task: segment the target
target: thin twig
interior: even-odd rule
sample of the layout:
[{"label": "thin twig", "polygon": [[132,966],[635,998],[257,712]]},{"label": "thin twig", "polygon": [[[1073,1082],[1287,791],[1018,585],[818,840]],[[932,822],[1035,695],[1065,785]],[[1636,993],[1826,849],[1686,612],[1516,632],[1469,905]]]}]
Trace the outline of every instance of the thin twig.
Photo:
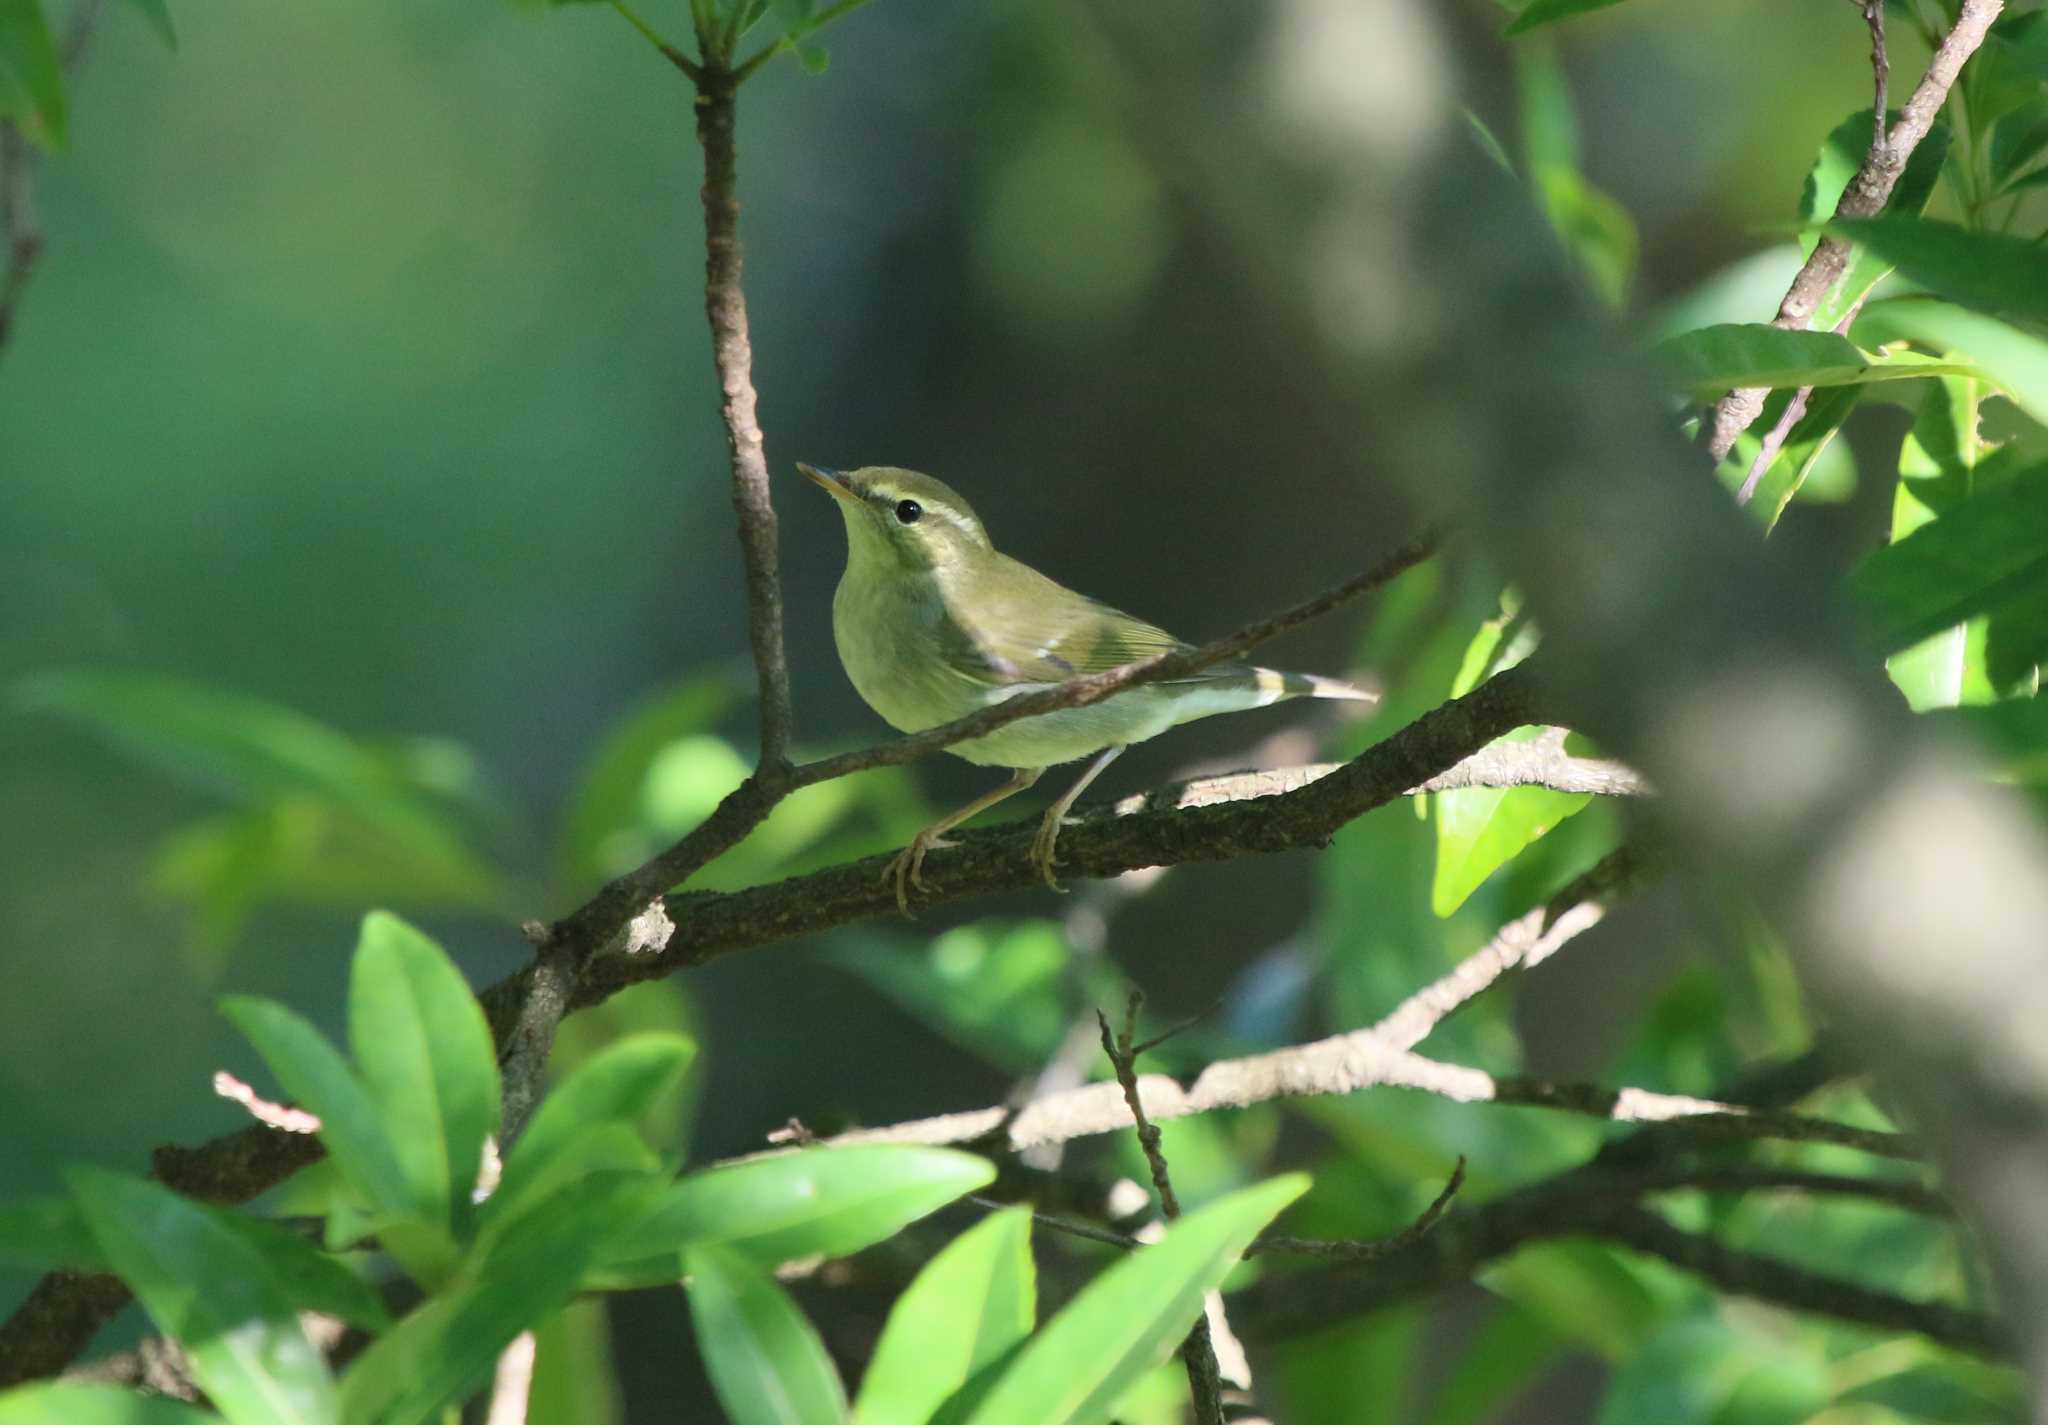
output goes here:
[{"label": "thin twig", "polygon": [[697,77],[696,128],[706,167],[701,193],[706,245],[705,305],[720,388],[732,481],[731,492],[744,560],[751,646],[759,684],[760,769],[772,781],[784,770],[793,722],[783,628],[784,618],[778,563],[778,530],[752,376],[749,319],[743,288],[735,137],[737,78],[715,63],[707,63]]},{"label": "thin twig", "polygon": [[[1111,1064],[1133,1123],[1166,1219],[1171,1222],[1181,1217],[1181,1208],[1172,1184],[1159,1129],[1147,1117],[1137,1082],[1135,1034],[1137,1018],[1143,1003],[1142,992],[1134,988],[1127,998],[1122,1032],[1113,1034],[1108,1017],[1097,1009],[1102,1047]],[[1223,1425],[1222,1382],[1206,1309],[1197,1316],[1179,1351],[1185,1366],[1197,1425]]]},{"label": "thin twig", "polygon": [[[1873,217],[1883,209],[1914,150],[1929,131],[1964,63],[1979,48],[2005,0],[1964,0],[1956,22],[1933,55],[1927,71],[1887,134],[1883,108],[1874,112],[1872,149],[1845,189],[1834,213],[1835,221]],[[1831,233],[1824,233],[1789,287],[1771,324],[1785,330],[1802,330],[1846,271],[1853,244]],[[1759,414],[1768,389],[1746,388],[1729,392],[1717,402],[1704,426],[1709,454],[1718,464]],[[1884,58],[1880,18],[1873,27],[1874,64],[1881,68],[1875,87],[1882,93],[1889,64]],[[1872,0],[1865,10],[1882,10],[1881,0]]]},{"label": "thin twig", "polygon": [[1314,1256],[1329,1260],[1358,1262],[1374,1260],[1410,1247],[1433,1228],[1450,1206],[1465,1183],[1467,1160],[1460,1154],[1444,1187],[1413,1223],[1399,1232],[1383,1239],[1371,1240],[1312,1239],[1275,1235],[1262,1236],[1246,1250],[1246,1257],[1267,1252]]},{"label": "thin twig", "polygon": [[0,353],[5,350],[18,305],[41,252],[44,241],[34,211],[34,153],[15,121],[0,119],[0,240],[6,244],[7,266],[0,280]]}]

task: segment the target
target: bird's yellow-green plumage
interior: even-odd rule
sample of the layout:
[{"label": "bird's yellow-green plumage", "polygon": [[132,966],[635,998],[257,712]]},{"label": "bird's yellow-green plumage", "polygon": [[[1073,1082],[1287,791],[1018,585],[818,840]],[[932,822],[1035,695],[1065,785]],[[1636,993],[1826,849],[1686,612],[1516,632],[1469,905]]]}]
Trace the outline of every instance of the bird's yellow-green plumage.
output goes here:
[{"label": "bird's yellow-green plumage", "polygon": [[[953,720],[1018,694],[1188,646],[1159,628],[1071,590],[994,548],[980,520],[960,494],[934,477],[891,467],[869,467],[845,473],[798,467],[837,499],[848,533],[848,562],[833,604],[834,635],[842,663],[862,698],[899,731],[917,731]],[[895,867],[901,899],[905,867],[914,884],[924,851],[960,820],[1029,783],[1047,766],[1103,754],[1051,813],[1040,838],[1047,881],[1059,818],[1079,790],[1122,748],[1195,718],[1266,705],[1291,696],[1366,698],[1371,695],[1338,681],[1229,662],[1177,680],[1141,685],[1094,704],[1026,718],[947,749],[972,762],[1015,769],[1012,784],[922,834]]]}]

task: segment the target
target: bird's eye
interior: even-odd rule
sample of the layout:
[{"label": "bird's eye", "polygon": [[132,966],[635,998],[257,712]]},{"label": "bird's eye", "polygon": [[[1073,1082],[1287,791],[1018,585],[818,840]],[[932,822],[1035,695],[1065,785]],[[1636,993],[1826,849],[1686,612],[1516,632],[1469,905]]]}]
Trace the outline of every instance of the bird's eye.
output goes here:
[{"label": "bird's eye", "polygon": [[923,514],[923,507],[914,500],[904,499],[895,506],[895,514],[900,523],[907,525],[917,522]]}]

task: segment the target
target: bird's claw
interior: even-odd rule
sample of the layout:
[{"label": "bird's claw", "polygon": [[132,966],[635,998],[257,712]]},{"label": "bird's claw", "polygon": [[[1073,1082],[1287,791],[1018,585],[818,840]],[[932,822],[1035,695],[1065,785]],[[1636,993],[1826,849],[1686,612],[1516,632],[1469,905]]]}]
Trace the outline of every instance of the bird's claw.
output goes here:
[{"label": "bird's claw", "polygon": [[909,903],[909,890],[913,887],[919,891],[926,889],[920,872],[928,850],[949,848],[957,844],[927,831],[922,831],[884,868],[881,879],[894,882],[895,895],[899,909],[906,918],[914,918]]},{"label": "bird's claw", "polygon": [[1049,888],[1057,893],[1067,894],[1067,889],[1058,884],[1054,869],[1057,860],[1056,851],[1057,838],[1061,828],[1069,819],[1055,815],[1049,815],[1042,820],[1033,840],[1030,854],[1031,862]]}]

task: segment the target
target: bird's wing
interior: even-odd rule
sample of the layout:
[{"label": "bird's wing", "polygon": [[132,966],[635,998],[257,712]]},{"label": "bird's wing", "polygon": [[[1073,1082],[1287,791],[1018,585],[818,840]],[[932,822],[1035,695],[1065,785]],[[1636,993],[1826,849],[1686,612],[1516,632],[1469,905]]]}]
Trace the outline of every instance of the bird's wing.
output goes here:
[{"label": "bird's wing", "polygon": [[950,615],[942,635],[947,664],[958,674],[994,686],[1056,683],[1072,677],[1108,670],[1189,645],[1159,628],[1071,590],[999,553],[998,577],[980,580],[948,600]]}]

